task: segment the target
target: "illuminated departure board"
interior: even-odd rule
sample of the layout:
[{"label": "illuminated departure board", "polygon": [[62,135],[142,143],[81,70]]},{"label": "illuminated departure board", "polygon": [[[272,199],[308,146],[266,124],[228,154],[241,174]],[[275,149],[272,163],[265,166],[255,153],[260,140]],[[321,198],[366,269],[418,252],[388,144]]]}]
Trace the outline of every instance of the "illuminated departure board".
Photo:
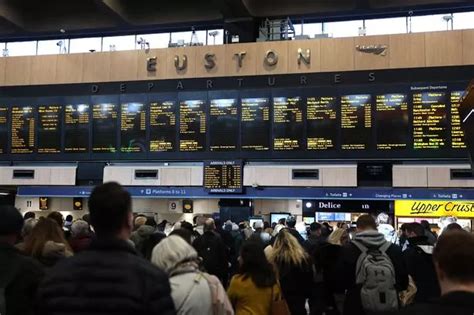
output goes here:
[{"label": "illuminated departure board", "polygon": [[8,117],[9,113],[8,108],[7,106],[0,105],[0,154],[2,154],[7,153],[8,145],[8,125],[9,121]]},{"label": "illuminated departure board", "polygon": [[71,104],[65,106],[64,115],[64,127],[65,131],[64,144],[64,151],[67,153],[85,153],[89,151],[89,138],[90,108],[89,104]]},{"label": "illuminated departure board", "polygon": [[98,153],[113,153],[117,151],[117,145],[118,109],[116,104],[108,103],[102,103],[100,104],[94,104],[92,110],[93,110],[92,123],[92,151]]},{"label": "illuminated departure board", "polygon": [[176,150],[176,101],[168,101],[150,102],[150,142],[149,144],[150,148],[150,152],[168,152]]},{"label": "illuminated departure board", "polygon": [[146,109],[144,103],[133,102],[121,104],[121,123],[120,130],[121,140],[120,151],[126,153],[139,153],[146,152]]},{"label": "illuminated departure board", "polygon": [[334,149],[337,141],[338,132],[337,109],[338,105],[336,96],[319,96],[317,97],[307,97],[307,130],[307,150],[323,150]]},{"label": "illuminated departure board", "polygon": [[188,100],[180,102],[180,116],[179,114],[180,122],[180,152],[187,152],[204,151],[206,148],[206,133],[207,129],[205,101],[203,100]]},{"label": "illuminated departure board", "polygon": [[204,188],[211,193],[242,193],[243,184],[242,179],[243,179],[242,172],[242,161],[206,161],[204,164]]},{"label": "illuminated departure board", "polygon": [[360,94],[356,95],[345,95],[341,96],[341,148],[344,150],[364,150],[368,148],[370,143],[371,130],[372,126],[372,112],[371,108],[372,96],[369,94]]},{"label": "illuminated departure board", "polygon": [[430,91],[415,93],[413,95],[413,147],[415,150],[422,149],[441,149],[446,147],[447,137],[447,95],[446,91],[435,91]]},{"label": "illuminated departure board", "polygon": [[210,115],[209,128],[211,137],[210,138],[210,151],[231,151],[236,150],[238,146],[239,124],[237,103],[237,99],[212,99],[210,102]]},{"label": "illuminated departure board", "polygon": [[242,150],[253,151],[266,151],[270,149],[271,142],[270,139],[270,113],[269,98],[243,98],[241,101],[241,108],[242,112],[241,117],[241,132]]},{"label": "illuminated departure board", "polygon": [[459,110],[461,99],[465,91],[452,91],[450,99],[451,107],[451,143],[453,149],[462,149],[466,148],[466,144],[464,140],[464,133],[461,127],[461,119]]},{"label": "illuminated departure board", "polygon": [[62,116],[62,105],[38,105],[38,145],[37,149],[38,153],[48,153],[52,154],[61,152]]},{"label": "illuminated departure board", "polygon": [[408,103],[408,95],[401,93],[376,95],[375,113],[376,125],[376,141],[378,150],[395,150],[406,149],[407,145],[409,142],[409,126]]},{"label": "illuminated departure board", "polygon": [[11,153],[16,154],[24,154],[33,153],[35,150],[35,124],[36,126],[35,117],[35,108],[31,106],[12,106],[11,111]]},{"label": "illuminated departure board", "polygon": [[273,98],[273,146],[274,150],[281,151],[298,150],[304,148],[303,140],[304,132],[303,111],[304,105],[301,97],[277,97]]}]

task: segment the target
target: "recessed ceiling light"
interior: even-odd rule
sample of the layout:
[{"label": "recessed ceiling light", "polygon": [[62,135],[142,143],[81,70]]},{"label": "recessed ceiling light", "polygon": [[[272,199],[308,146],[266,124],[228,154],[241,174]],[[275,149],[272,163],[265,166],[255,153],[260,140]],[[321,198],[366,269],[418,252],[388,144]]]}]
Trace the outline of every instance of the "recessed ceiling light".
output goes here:
[{"label": "recessed ceiling light", "polygon": [[61,33],[65,33],[67,31],[65,29],[61,29],[59,30]]}]

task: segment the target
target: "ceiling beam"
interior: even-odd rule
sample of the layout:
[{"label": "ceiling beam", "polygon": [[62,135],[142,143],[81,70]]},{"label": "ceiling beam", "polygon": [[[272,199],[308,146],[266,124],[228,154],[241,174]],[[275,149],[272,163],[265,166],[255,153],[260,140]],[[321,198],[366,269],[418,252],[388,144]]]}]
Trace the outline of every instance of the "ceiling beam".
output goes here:
[{"label": "ceiling beam", "polygon": [[130,19],[128,14],[125,8],[120,0],[95,0],[98,8],[105,14],[115,19],[120,26],[131,25]]},{"label": "ceiling beam", "polygon": [[26,31],[27,29],[24,19],[20,11],[16,8],[8,4],[6,0],[1,0],[0,3],[0,16],[3,20],[14,28],[20,31]]}]

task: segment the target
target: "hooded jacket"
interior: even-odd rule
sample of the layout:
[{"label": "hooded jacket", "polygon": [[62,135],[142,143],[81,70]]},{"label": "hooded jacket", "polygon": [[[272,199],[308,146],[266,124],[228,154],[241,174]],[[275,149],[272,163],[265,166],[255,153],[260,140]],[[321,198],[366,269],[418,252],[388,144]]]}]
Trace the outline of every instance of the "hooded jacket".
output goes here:
[{"label": "hooded jacket", "polygon": [[[337,278],[337,285],[340,290],[346,290],[346,298],[344,306],[344,315],[364,315],[366,314],[362,307],[360,296],[360,285],[356,285],[356,265],[361,252],[353,242],[351,242],[343,247],[337,266],[336,272]],[[396,283],[395,287],[398,292],[405,290],[408,285],[408,275],[402,255],[401,250],[397,245],[392,244],[388,249],[386,253],[394,265]],[[378,248],[386,243],[384,235],[376,231],[367,231],[356,234],[354,239],[369,248],[372,247]]]},{"label": "hooded jacket", "polygon": [[135,244],[135,248],[139,249],[142,245],[145,240],[146,239],[155,232],[155,228],[151,226],[147,225],[141,225],[137,230],[133,232],[130,238],[133,242]]},{"label": "hooded jacket", "polygon": [[73,253],[67,249],[65,244],[52,241],[47,241],[44,245],[42,252],[40,257],[37,257],[38,261],[42,263],[46,267],[48,268],[53,266],[61,260],[65,258],[73,256]]}]

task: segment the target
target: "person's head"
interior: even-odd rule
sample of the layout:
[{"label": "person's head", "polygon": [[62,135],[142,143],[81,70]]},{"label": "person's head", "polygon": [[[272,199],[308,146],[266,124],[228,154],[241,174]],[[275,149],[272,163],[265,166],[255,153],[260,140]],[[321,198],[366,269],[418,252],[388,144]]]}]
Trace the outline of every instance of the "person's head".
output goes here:
[{"label": "person's head", "polygon": [[191,234],[194,231],[193,226],[192,224],[186,221],[182,221],[181,224],[181,229],[183,229],[188,230]]},{"label": "person's head", "polygon": [[89,236],[90,234],[90,227],[88,223],[86,221],[82,220],[77,220],[73,222],[71,226],[71,235],[76,238],[81,237]]},{"label": "person's head", "polygon": [[73,220],[73,216],[71,215],[67,215],[65,221],[68,222],[72,222]]},{"label": "person's head", "polygon": [[452,223],[448,225],[443,232],[444,233],[450,231],[460,231],[464,232],[463,228],[457,223]]},{"label": "person's head", "polygon": [[390,224],[390,218],[387,214],[382,212],[377,217],[376,221],[377,225],[384,224]]},{"label": "person's head", "polygon": [[32,218],[33,219],[34,219],[36,218],[36,214],[33,212],[29,211],[24,214],[24,219],[25,221]]},{"label": "person's head", "polygon": [[270,256],[270,261],[274,263],[277,266],[285,265],[288,266],[301,266],[303,263],[308,261],[309,257],[303,248],[299,243],[297,239],[286,229],[282,229],[277,235],[274,243],[272,252]]},{"label": "person's head", "polygon": [[62,214],[60,212],[54,211],[53,211],[46,217],[53,220],[61,227],[62,227],[64,223],[64,219]]},{"label": "person's head", "polygon": [[426,231],[427,230],[431,230],[431,228],[429,222],[426,220],[421,220],[420,223]]},{"label": "person's head", "polygon": [[279,218],[278,224],[284,225],[285,227],[286,223],[286,218],[281,218],[280,220]]},{"label": "person's head", "polygon": [[29,238],[25,241],[24,252],[29,255],[35,257],[41,257],[43,249],[47,241],[51,241],[64,244],[68,251],[72,251],[69,246],[65,238],[64,233],[62,229],[55,220],[48,218],[41,217],[38,221],[31,233]]},{"label": "person's head", "polygon": [[[148,226],[152,226],[152,227],[156,228],[157,226],[156,220],[152,217],[146,217],[146,220],[144,224]],[[165,222],[165,226],[166,224],[168,222]]]},{"label": "person's head", "polygon": [[474,260],[474,235],[469,233],[458,231],[449,231],[442,234],[434,248],[433,257],[438,278],[441,289],[442,295],[455,291],[468,291],[474,293],[474,264],[472,263]]},{"label": "person's head", "polygon": [[264,221],[264,225],[263,229],[265,230],[271,227],[269,222],[268,221]]},{"label": "person's head", "polygon": [[422,225],[418,223],[414,222],[416,223],[411,223],[409,224],[405,227],[406,231],[406,235],[408,238],[412,238],[417,237],[424,236],[424,229]]},{"label": "person's head", "polygon": [[373,217],[370,215],[361,215],[358,219],[356,223],[357,228],[357,232],[372,231],[370,230],[375,231],[377,230],[377,226],[375,221]]},{"label": "person's head", "polygon": [[192,244],[192,232],[187,229],[183,228],[179,228],[181,229],[176,229],[171,232],[170,235],[175,235],[179,236],[184,239],[187,243]]},{"label": "person's head", "polygon": [[260,232],[264,231],[263,230],[263,226],[264,226],[262,221],[256,221],[255,223],[254,221],[254,225],[253,227],[257,233]]},{"label": "person's head", "polygon": [[145,225],[145,224],[147,220],[146,216],[140,215],[138,215],[134,220],[134,230],[136,230],[143,225]]},{"label": "person's head", "polygon": [[233,223],[229,220],[227,220],[224,225],[224,230],[230,232],[232,231],[232,227]]},{"label": "person's head", "polygon": [[84,214],[82,218],[82,220],[83,220],[90,224],[90,214],[88,213],[86,214]]},{"label": "person's head", "polygon": [[129,239],[133,226],[133,216],[131,208],[131,199],[130,194],[117,183],[113,182],[109,182],[95,187],[91,194],[88,202],[91,219],[91,223],[98,237],[117,237],[123,239]]},{"label": "person's head", "polygon": [[340,229],[336,229],[329,235],[328,239],[328,243],[335,245],[345,245],[349,240],[349,236],[347,230],[339,228]]},{"label": "person's head", "polygon": [[253,240],[245,241],[241,248],[239,259],[239,274],[243,275],[245,278],[250,277],[257,287],[261,288],[273,286],[276,282],[276,277],[272,266],[267,259],[264,252],[264,247],[261,242]]},{"label": "person's head", "polygon": [[222,225],[223,227],[222,220],[218,218],[217,218],[213,220],[215,221],[214,222],[217,230],[222,230]]},{"label": "person's head", "polygon": [[212,218],[208,218],[204,223],[203,230],[204,232],[208,232],[215,231],[216,229],[215,223],[213,219]]},{"label": "person's head", "polygon": [[403,223],[400,228],[400,234],[404,236],[406,236],[406,230],[408,226],[411,223]]},{"label": "person's head", "polygon": [[15,244],[23,228],[24,222],[23,218],[21,214],[15,207],[11,206],[0,206],[0,242],[9,243],[7,244],[13,245]]},{"label": "person's head", "polygon": [[188,264],[195,264],[196,269],[197,267],[198,255],[195,249],[181,237],[177,235],[172,235],[162,240],[154,249],[153,248],[151,262],[164,271],[169,275],[171,275],[181,266]]},{"label": "person's head", "polygon": [[289,216],[286,220],[286,224],[288,228],[293,228],[291,229],[295,228],[296,224],[296,220],[297,221],[295,216]]},{"label": "person's head", "polygon": [[271,227],[272,229],[276,229],[275,228],[277,224],[276,222],[272,222]]},{"label": "person's head", "polygon": [[25,221],[22,230],[21,235],[25,240],[30,235],[35,225],[37,224],[38,220],[34,218],[30,218],[26,220]]},{"label": "person's head", "polygon": [[317,223],[318,222],[314,222],[310,224],[309,231],[310,235],[317,236],[317,237],[321,236],[321,228],[322,228],[321,224]]}]

